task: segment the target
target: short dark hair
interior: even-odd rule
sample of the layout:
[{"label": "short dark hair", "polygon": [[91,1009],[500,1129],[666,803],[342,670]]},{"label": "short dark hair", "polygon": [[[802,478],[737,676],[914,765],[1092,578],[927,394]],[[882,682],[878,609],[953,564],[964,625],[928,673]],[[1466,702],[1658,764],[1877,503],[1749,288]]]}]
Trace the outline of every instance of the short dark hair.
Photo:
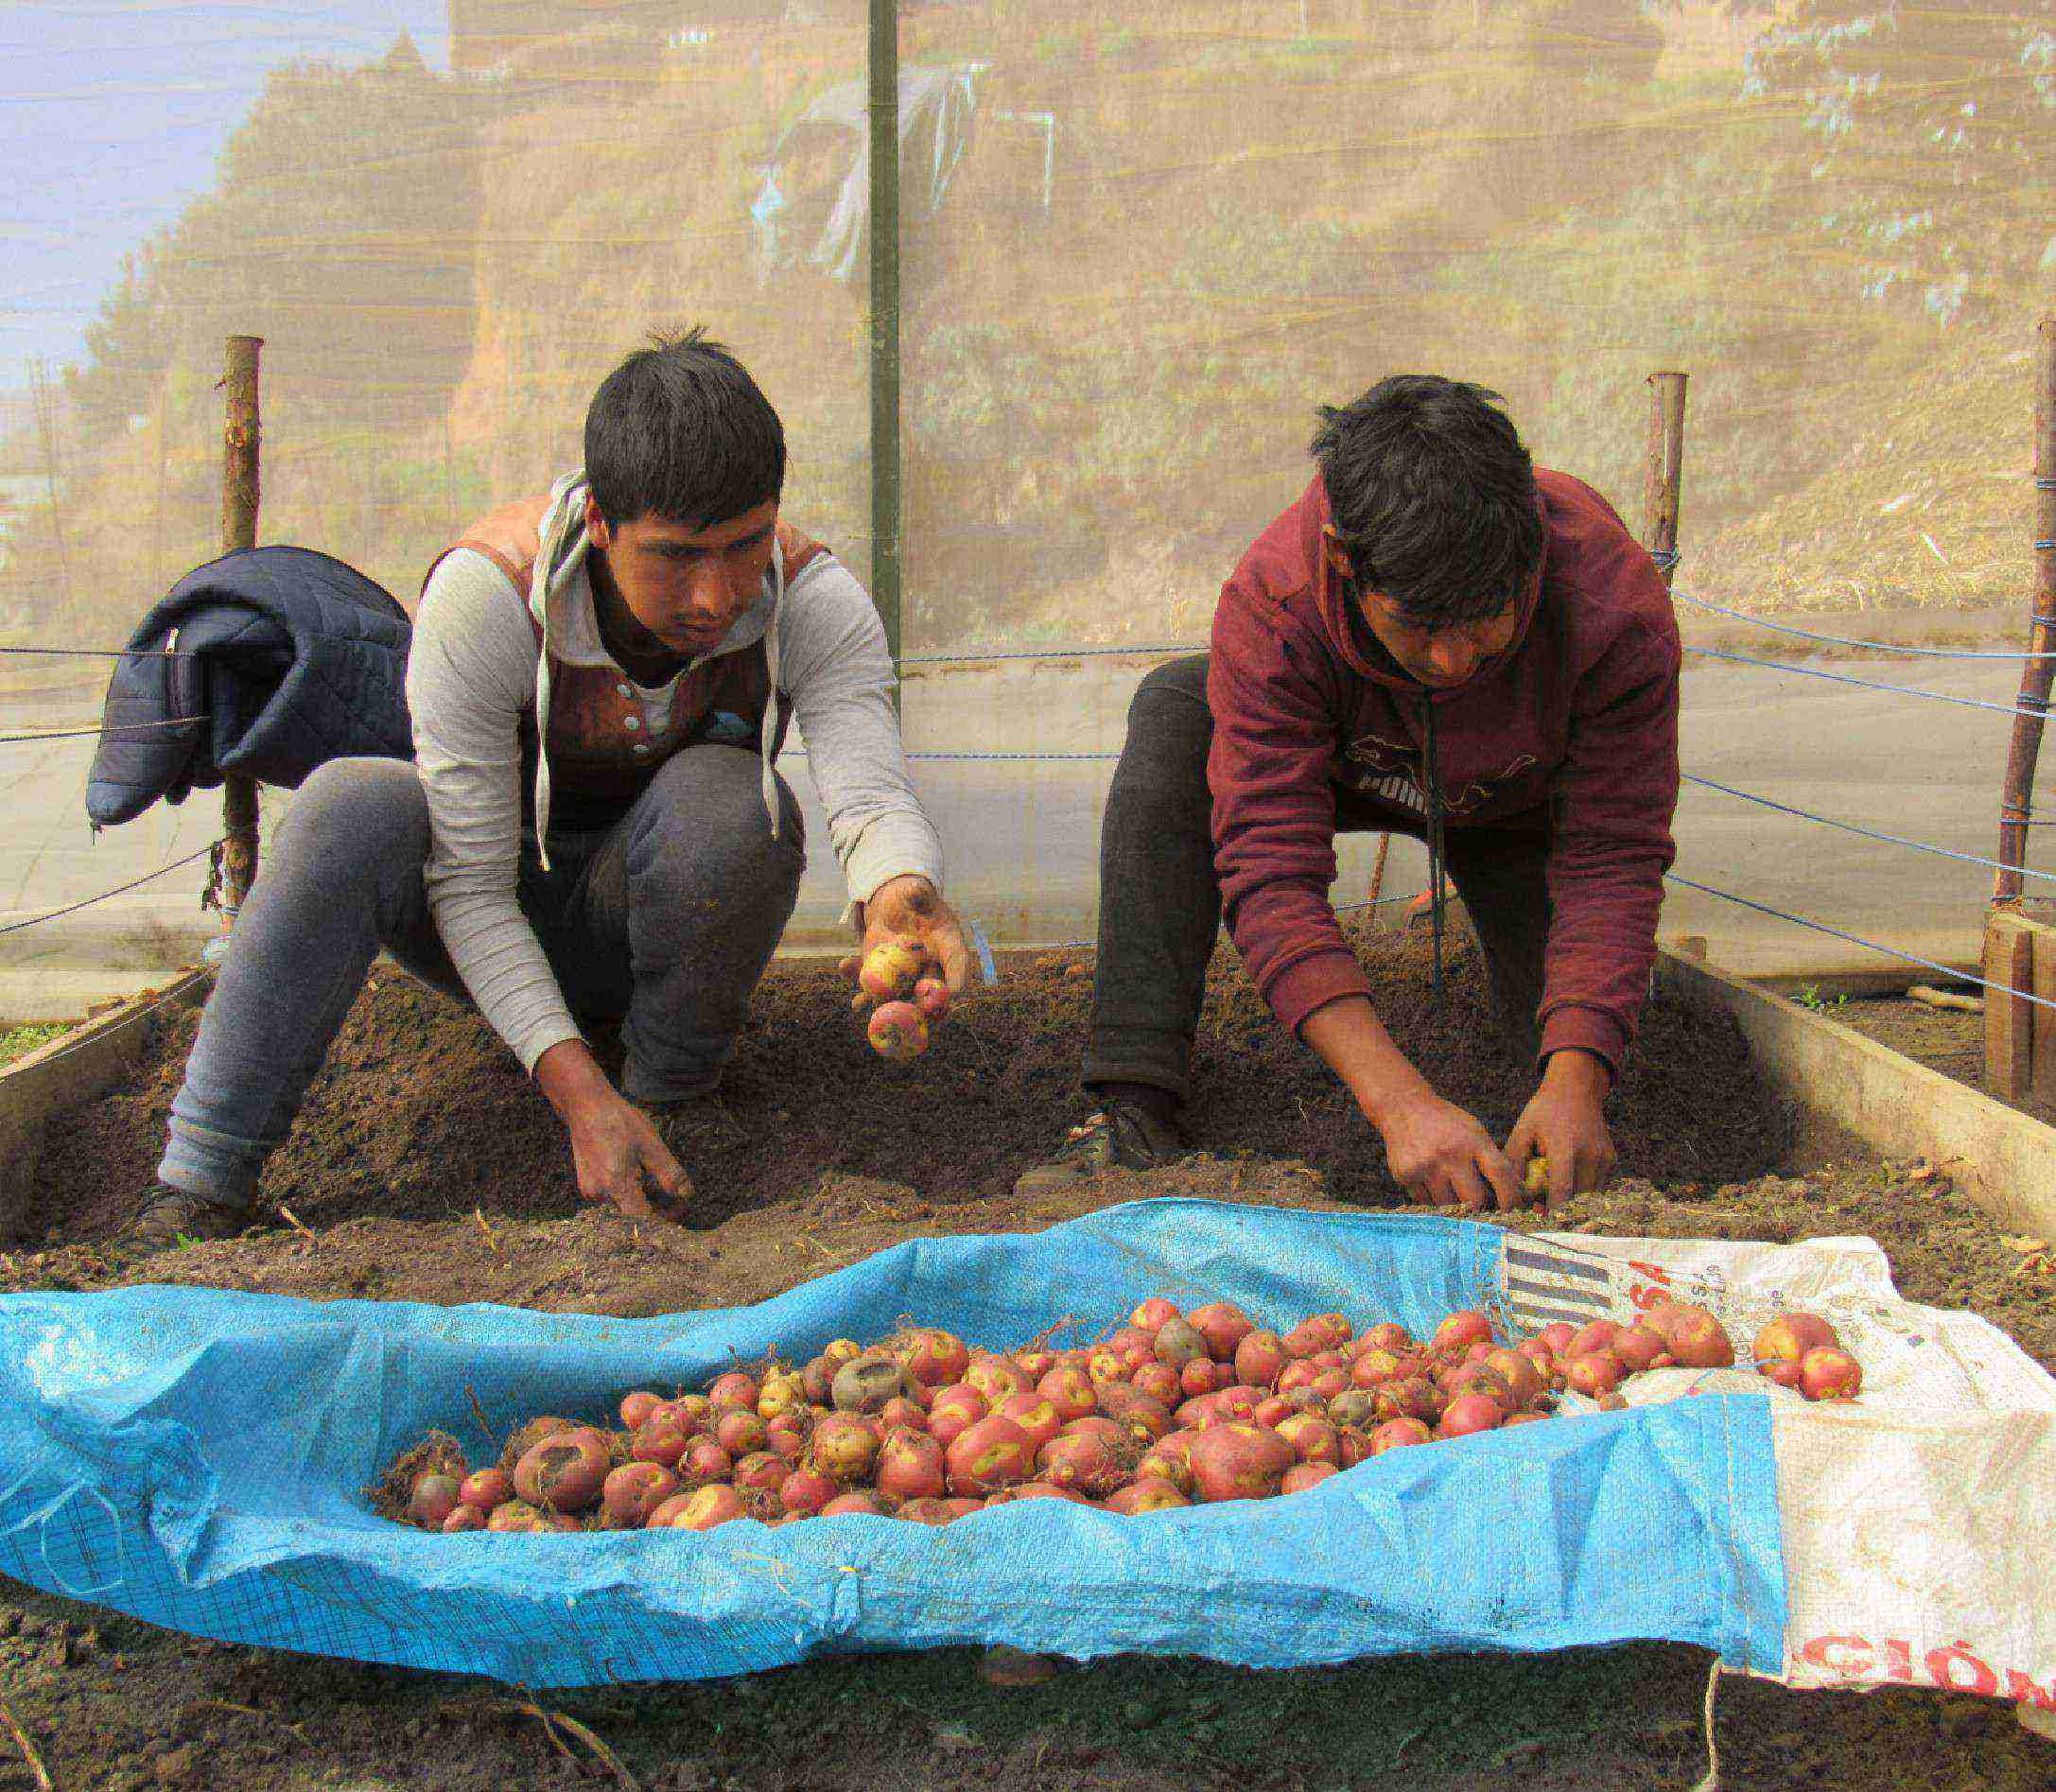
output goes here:
[{"label": "short dark hair", "polygon": [[593,496],[609,525],[617,528],[650,514],[702,530],[727,521],[780,496],[787,460],[782,424],[762,391],[731,352],[696,326],[682,335],[655,335],[649,347],[631,353],[602,382],[589,406],[584,427],[584,466]]},{"label": "short dark hair", "polygon": [[1348,407],[1320,407],[1321,426],[1311,444],[1329,498],[1333,520],[1359,587],[1391,598],[1409,620],[1428,628],[1451,626],[1500,614],[1523,592],[1541,562],[1543,543],[1531,460],[1496,393],[1476,385],[1429,374],[1400,374],[1384,378]]}]

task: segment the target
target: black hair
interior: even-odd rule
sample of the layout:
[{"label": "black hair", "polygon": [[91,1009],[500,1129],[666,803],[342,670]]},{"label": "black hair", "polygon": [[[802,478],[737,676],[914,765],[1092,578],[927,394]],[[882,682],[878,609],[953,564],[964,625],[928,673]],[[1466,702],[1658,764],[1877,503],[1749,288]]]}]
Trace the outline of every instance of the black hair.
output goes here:
[{"label": "black hair", "polygon": [[1329,498],[1333,527],[1347,553],[1358,588],[1392,599],[1408,621],[1432,629],[1478,620],[1502,613],[1523,592],[1542,561],[1543,542],[1531,460],[1495,391],[1432,374],[1401,374],[1383,379],[1347,408],[1320,407],[1321,426],[1311,444]]},{"label": "black hair", "polygon": [[653,336],[651,346],[630,354],[602,382],[590,404],[584,426],[584,466],[594,497],[609,525],[616,528],[651,514],[700,530],[727,521],[780,496],[787,460],[780,419],[758,385],[730,351],[696,326],[681,336]]}]

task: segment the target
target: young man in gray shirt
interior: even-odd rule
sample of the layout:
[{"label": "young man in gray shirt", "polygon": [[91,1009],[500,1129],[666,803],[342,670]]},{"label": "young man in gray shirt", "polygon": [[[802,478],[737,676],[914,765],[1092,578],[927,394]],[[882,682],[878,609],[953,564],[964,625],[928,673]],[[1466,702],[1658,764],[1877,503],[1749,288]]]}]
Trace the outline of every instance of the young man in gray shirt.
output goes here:
[{"label": "young man in gray shirt", "polygon": [[[961,925],[941,895],[941,848],[911,786],[893,698],[894,671],[875,608],[848,570],[778,515],[787,456],[780,420],[739,361],[697,331],[632,355],[601,386],[585,419],[585,469],[475,523],[430,568],[422,594],[406,680],[417,760],[338,759],[317,769],[298,792],[241,915],[175,1101],[158,1180],[124,1237],[138,1251],[233,1234],[251,1223],[261,1164],[286,1136],[308,1086],[381,947],[424,979],[470,999],[514,1053],[565,1122],[581,1194],[640,1217],[691,1193],[678,1152],[711,1116],[710,1097],[795,900],[805,855],[800,809],[774,764],[790,723],[799,727],[865,949],[890,936],[919,940],[927,966],[960,992],[969,965]],[[621,1018],[625,1067],[617,1091],[587,1048],[579,1018]]]}]

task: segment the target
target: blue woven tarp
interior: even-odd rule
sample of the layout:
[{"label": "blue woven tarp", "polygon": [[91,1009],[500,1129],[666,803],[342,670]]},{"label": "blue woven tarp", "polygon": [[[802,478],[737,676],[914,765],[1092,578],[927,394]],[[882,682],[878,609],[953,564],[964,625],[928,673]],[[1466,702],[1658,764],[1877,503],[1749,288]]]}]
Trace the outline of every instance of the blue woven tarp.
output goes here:
[{"label": "blue woven tarp", "polygon": [[700,1382],[741,1356],[810,1354],[834,1336],[879,1337],[910,1314],[987,1347],[1016,1347],[1063,1314],[1097,1333],[1152,1292],[1185,1302],[1228,1297],[1273,1325],[1326,1309],[1429,1328],[1447,1311],[1497,1297],[1501,1234],[1491,1227],[1426,1217],[1336,1216],[1172,1199],[1118,1208],[1033,1235],[915,1240],[755,1307],[631,1321],[494,1308],[292,1299],[170,1287],[0,1297],[0,1573],[190,1633],[329,1655],[488,1674],[539,1687],[729,1675],[837,1650],[1000,1642],[1083,1658],[1117,1651],[1184,1652],[1253,1666],[1311,1665],[1401,1650],[1545,1648],[1642,1637],[1699,1643],[1739,1669],[1779,1670],[1786,1605],[1768,1401],[1758,1396],[1701,1398],[1393,1452],[1295,1497],[1124,1518],[1058,1502],[1021,1502],[942,1529],[866,1516],[686,1532],[442,1537],[378,1520],[361,1491],[431,1426],[455,1432],[478,1463],[492,1457],[465,1390],[501,1425],[545,1411],[601,1419],[628,1387]]}]

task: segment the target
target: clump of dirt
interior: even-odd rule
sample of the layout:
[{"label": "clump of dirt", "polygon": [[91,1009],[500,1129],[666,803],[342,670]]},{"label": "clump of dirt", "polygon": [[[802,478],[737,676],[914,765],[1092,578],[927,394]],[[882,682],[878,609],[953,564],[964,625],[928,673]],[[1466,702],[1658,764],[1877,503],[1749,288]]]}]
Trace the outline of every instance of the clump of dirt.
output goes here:
[{"label": "clump of dirt", "polygon": [[[965,1002],[920,1061],[896,1070],[872,1053],[848,1010],[846,987],[829,966],[778,967],[765,981],[723,1088],[724,1118],[691,1143],[695,1226],[804,1197],[828,1174],[884,1178],[942,1205],[1005,1195],[1021,1171],[1049,1154],[1089,1105],[1076,1085],[1092,986],[1079,953],[1013,957],[999,987]],[[518,1221],[560,1216],[578,1205],[563,1129],[526,1075],[474,1012],[383,966],[352,1010],[288,1140],[268,1165],[262,1193],[313,1229],[371,1216],[423,1222],[483,1212]],[[1279,1027],[1228,948],[1211,966],[1188,1121],[1196,1149],[1308,1162],[1342,1199],[1373,1205],[1398,1202],[1377,1139],[1326,1067]],[[1779,1161],[1790,1126],[1732,1020],[1659,995],[1609,1111],[1624,1172],[1660,1180],[1741,1180]],[[1439,1088],[1504,1138],[1534,1088],[1534,1070],[1507,1049],[1490,1013],[1479,949],[1465,927],[1452,931],[1444,1002],[1431,1000],[1425,931],[1387,932],[1359,921],[1352,935],[1387,1028]],[[199,1017],[170,1022],[125,1086],[51,1128],[27,1209],[28,1234],[54,1242],[99,1239],[118,1228],[149,1181]],[[595,1043],[610,1068],[619,1051],[603,1034]]]}]

